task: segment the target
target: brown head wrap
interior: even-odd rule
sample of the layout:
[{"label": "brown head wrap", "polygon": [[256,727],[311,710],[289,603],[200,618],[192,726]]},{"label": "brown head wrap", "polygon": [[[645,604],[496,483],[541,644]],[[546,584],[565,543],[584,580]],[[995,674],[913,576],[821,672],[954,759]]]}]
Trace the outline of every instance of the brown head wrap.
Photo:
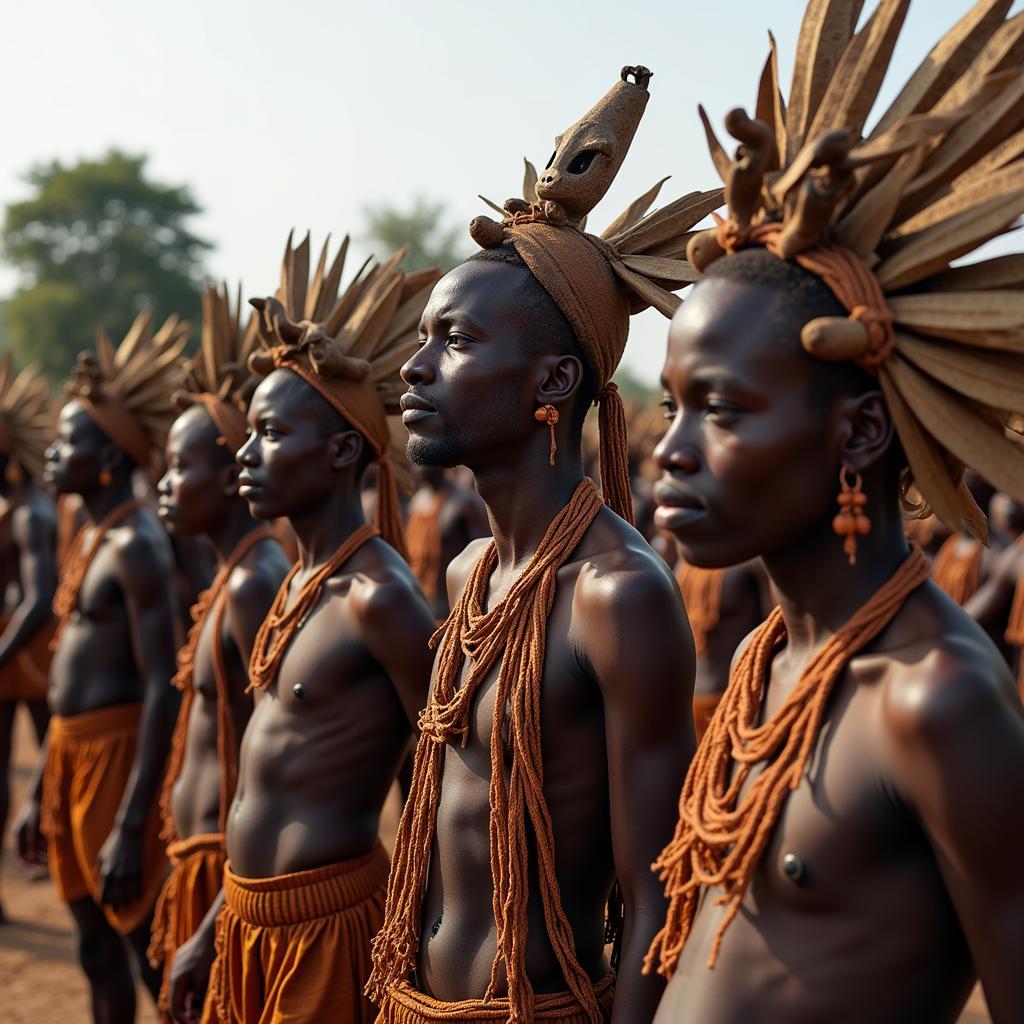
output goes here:
[{"label": "brown head wrap", "polygon": [[347,237],[327,272],[328,241],[324,244],[312,282],[308,282],[309,236],[293,250],[291,234],[286,247],[281,285],[275,297],[249,300],[259,312],[258,335],[268,351],[254,353],[248,362],[253,371],[264,376],[277,367],[292,371],[325,398],[369,442],[378,470],[377,524],[383,537],[405,557],[404,531],[397,491],[396,470],[406,469],[402,446],[395,443],[389,420],[404,389],[398,371],[418,344],[417,324],[429,294],[441,274],[434,270],[407,275],[398,269],[404,249],[383,264],[362,268],[343,294],[338,294],[348,243]]},{"label": "brown head wrap", "polygon": [[556,153],[539,177],[528,162],[523,199],[509,199],[501,209],[502,222],[479,216],[469,225],[473,239],[485,249],[511,242],[530,271],[569,321],[597,382],[601,441],[601,479],[605,503],[630,522],[634,522],[628,476],[626,424],[621,400],[611,379],[626,347],[630,314],[653,306],[669,318],[681,301],[671,292],[696,278],[683,256],[689,229],[721,204],[722,190],[692,193],[648,215],[664,179],[634,202],[599,237],[583,231],[587,216],[607,192],[624,159],[649,98],[650,71],[642,67],[624,67],[619,80],[589,113],[556,139]]},{"label": "brown head wrap", "polygon": [[174,414],[171,398],[185,376],[180,356],[188,339],[189,326],[174,316],[169,317],[157,333],[153,335],[151,313],[145,312],[138,315],[116,351],[105,331],[97,331],[96,353],[81,353],[65,389],[113,441],[140,467],[149,467],[155,452],[161,451]]}]

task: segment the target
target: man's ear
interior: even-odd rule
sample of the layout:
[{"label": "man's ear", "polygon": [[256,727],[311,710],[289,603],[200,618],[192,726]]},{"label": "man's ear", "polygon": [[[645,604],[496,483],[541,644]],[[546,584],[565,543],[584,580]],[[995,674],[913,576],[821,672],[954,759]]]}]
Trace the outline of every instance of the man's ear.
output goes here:
[{"label": "man's ear", "polygon": [[579,358],[572,355],[551,355],[540,358],[537,362],[538,383],[536,393],[536,402],[539,407],[548,404],[558,407],[571,399],[580,385],[583,375],[583,367]]},{"label": "man's ear", "polygon": [[331,467],[335,469],[341,469],[357,463],[363,454],[364,440],[361,434],[354,429],[334,434],[328,440],[328,451]]},{"label": "man's ear", "polygon": [[893,443],[894,429],[891,417],[881,392],[877,390],[872,390],[859,395],[842,399],[840,414],[840,458],[842,463],[859,472],[866,472],[883,459]]}]

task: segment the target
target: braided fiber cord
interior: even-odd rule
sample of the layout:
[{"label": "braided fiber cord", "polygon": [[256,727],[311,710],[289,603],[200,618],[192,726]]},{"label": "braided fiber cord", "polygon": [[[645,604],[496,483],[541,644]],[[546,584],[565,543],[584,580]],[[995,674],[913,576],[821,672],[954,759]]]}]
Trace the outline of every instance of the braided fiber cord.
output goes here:
[{"label": "braided fiber cord", "polygon": [[[484,1002],[497,1000],[502,966],[506,973],[511,1024],[528,1024],[534,1017],[533,992],[525,972],[529,853],[527,815],[535,837],[540,893],[548,936],[573,998],[593,1022],[602,1020],[592,982],[576,961],[573,934],[561,904],[555,872],[553,827],[543,794],[540,703],[548,617],[556,594],[558,569],[570,559],[603,505],[593,481],[584,478],[568,503],[552,522],[531,561],[505,597],[485,612],[489,581],[498,561],[494,543],[487,545],[447,623],[431,641],[440,644],[433,697],[422,713],[412,786],[400,824],[389,882],[385,921],[374,942],[374,967],[366,992],[378,1003],[415,968],[422,904],[439,800],[446,744],[467,743],[471,709],[482,684],[499,663],[490,742],[489,839],[497,949]],[[512,753],[507,785],[506,781],[505,733]],[[466,659],[471,663],[462,681]]]},{"label": "braided fiber cord", "polygon": [[49,648],[55,652],[61,634],[77,607],[81,589],[88,571],[108,531],[134,511],[142,507],[142,502],[133,498],[117,506],[95,526],[91,543],[85,549],[85,537],[92,525],[87,524],[80,528],[68,552],[59,583],[53,599],[52,608],[58,622]]},{"label": "braided fiber cord", "polygon": [[374,525],[362,524],[343,543],[330,558],[301,588],[291,608],[287,608],[292,581],[301,569],[301,564],[297,562],[287,575],[266,618],[257,633],[249,665],[250,684],[247,693],[255,688],[264,690],[273,683],[295,634],[318,603],[326,581],[340,569],[357,550],[381,533]]},{"label": "braided fiber cord", "polygon": [[[671,977],[692,925],[702,890],[710,886],[722,890],[714,901],[728,908],[715,934],[708,963],[713,969],[725,930],[738,913],[752,877],[763,856],[788,795],[800,785],[817,742],[828,700],[851,659],[889,625],[910,594],[929,578],[929,562],[916,546],[898,570],[810,659],[785,703],[768,721],[758,724],[773,657],[787,636],[781,609],[777,608],[755,633],[733,669],[728,687],[691,764],[680,799],[680,818],[674,837],[653,866],[666,885],[669,908],[666,924],[656,937],[645,959],[644,970]],[[757,765],[764,769],[746,785]]]}]

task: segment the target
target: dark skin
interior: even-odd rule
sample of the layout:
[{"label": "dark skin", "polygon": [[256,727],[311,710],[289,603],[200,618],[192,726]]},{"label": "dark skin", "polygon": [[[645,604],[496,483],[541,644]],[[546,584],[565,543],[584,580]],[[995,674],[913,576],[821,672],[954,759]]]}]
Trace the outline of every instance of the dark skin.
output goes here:
[{"label": "dark skin", "polygon": [[[247,505],[238,495],[238,468],[232,455],[219,442],[218,432],[205,409],[197,405],[182,413],[171,427],[167,442],[167,470],[158,486],[158,515],[172,537],[206,538],[214,550],[220,568],[240,543],[262,524],[251,516]],[[197,647],[193,678],[196,694],[190,713],[184,759],[172,796],[172,813],[179,838],[219,832],[221,767],[218,756],[217,687],[214,670],[214,615],[206,621]],[[240,743],[252,710],[252,697],[248,694],[248,665],[255,637],[290,566],[275,539],[255,544],[233,570],[225,588],[225,610],[219,647],[223,653],[236,740]]]},{"label": "dark skin", "polygon": [[[22,482],[12,485],[8,479],[9,458],[0,455],[0,493],[10,510],[0,534],[0,565],[6,569],[0,588],[5,597],[4,628],[0,638],[0,674],[13,663],[19,651],[28,645],[51,617],[50,607],[56,585],[56,509],[51,499],[21,470]],[[9,810],[9,768],[13,726],[18,701],[0,701],[0,834],[5,831]],[[46,697],[25,701],[40,745],[44,742],[49,716]],[[38,841],[24,850],[23,863],[35,869],[45,868],[45,844]],[[0,924],[5,919],[0,906]]]},{"label": "dark skin", "polygon": [[[579,962],[595,983],[609,971],[604,954],[603,916],[610,885],[617,875],[625,901],[625,926],[613,1021],[621,1024],[651,1019],[662,990],[660,979],[640,977],[641,959],[664,914],[665,902],[648,866],[671,834],[677,792],[693,750],[692,697],[693,643],[670,570],[632,527],[605,508],[559,573],[548,629],[541,703],[544,794],[551,815],[556,851],[555,871]],[[499,560],[487,596],[488,606],[501,599],[525,568],[551,522],[568,501],[583,475],[578,435],[572,436],[570,411],[582,376],[581,361],[573,355],[537,354],[526,347],[520,289],[528,284],[527,271],[506,264],[470,262],[450,272],[435,288],[421,321],[421,348],[402,370],[410,391],[403,399],[410,454],[416,462],[468,465],[487,508]],[[424,903],[417,982],[429,994],[443,1000],[483,997],[496,947],[488,834],[489,749],[494,685],[494,678],[480,686],[467,743],[446,748],[434,846]],[[526,971],[536,993],[563,991],[566,985],[546,934],[533,864],[525,958]],[[448,596],[455,603],[486,542],[477,540],[448,569]],[[561,410],[556,467],[549,466],[549,434],[534,421],[533,410],[549,402]]]},{"label": "dark skin", "polygon": [[[706,968],[711,939],[725,911],[706,895],[655,1021],[660,1022],[954,1021],[979,975],[994,1021],[1024,1018],[1024,983],[1015,954],[1024,940],[1024,882],[1020,870],[1024,831],[1014,810],[1024,798],[1024,717],[1006,666],[985,634],[932,583],[917,588],[883,633],[853,658],[833,693],[809,774],[789,798],[739,914],[725,934],[716,968]],[[767,718],[782,706],[813,652],[889,579],[908,553],[900,519],[892,425],[878,390],[836,394],[822,413],[809,399],[820,372],[798,344],[799,323],[780,328],[779,307],[786,295],[764,286],[712,277],[699,283],[672,323],[663,383],[675,418],[655,455],[661,467],[659,522],[673,532],[687,561],[709,567],[762,556],[785,617],[789,637],[771,663],[762,713]],[[872,532],[859,540],[856,566],[850,566],[831,527],[840,464],[862,472]],[[800,857],[805,874],[795,883],[781,870],[787,852]]]},{"label": "dark skin", "polygon": [[[407,565],[390,546],[377,537],[362,547],[329,581],[321,599],[291,643],[276,680],[258,699],[241,747],[238,788],[229,815],[225,842],[232,868],[242,876],[262,878],[333,864],[365,854],[376,844],[380,812],[407,750],[418,713],[425,703],[432,656],[427,645],[435,622]],[[324,431],[326,401],[292,372],[278,369],[255,391],[249,411],[250,438],[238,454],[240,491],[255,518],[268,521],[286,516],[298,539],[301,569],[293,581],[289,600],[363,522],[359,482],[366,459],[363,437],[326,409],[339,428]],[[195,935],[176,955],[171,980],[171,1007],[174,1020],[189,1021],[202,1004],[213,958],[214,925],[220,899]]]},{"label": "dark skin", "polygon": [[[1008,540],[992,559],[990,568],[980,589],[965,605],[965,610],[986,631],[993,641],[1004,653],[1013,668],[1017,669],[1021,650],[1006,642],[1005,633],[1018,582],[1024,570],[1024,547]],[[1001,493],[992,499],[993,518],[1002,537],[1019,538],[1024,531],[1024,505]]]},{"label": "dark skin", "polygon": [[438,524],[441,541],[441,558],[437,594],[431,604],[435,618],[439,621],[448,617],[449,607],[446,580],[447,568],[471,541],[488,535],[489,527],[484,506],[477,494],[461,485],[441,467],[424,467],[421,472],[422,485],[412,497],[409,510],[415,509],[418,503],[430,507],[439,495],[442,500]]},{"label": "dark skin", "polygon": [[[141,507],[109,531],[83,582],[77,611],[63,632],[51,666],[50,708],[54,713],[69,717],[120,704],[143,703],[135,763],[128,780],[114,826],[100,854],[101,903],[117,907],[131,903],[143,893],[144,830],[152,806],[158,798],[179,699],[170,682],[175,670],[175,607],[166,582],[172,567],[169,542],[153,511]],[[79,403],[72,400],[60,412],[57,439],[47,453],[46,481],[60,494],[80,494],[93,525],[132,496],[131,465],[123,453],[92,420]],[[82,963],[91,983],[94,1015],[97,1022],[134,1019],[134,985],[122,942],[94,901],[88,898],[69,904],[78,929]],[[140,974],[155,997],[160,976],[149,968],[144,954],[148,939],[148,923],[127,938],[139,956]],[[38,833],[38,785],[19,826],[19,847],[29,849]],[[108,487],[99,482],[104,468],[111,475]]]},{"label": "dark skin", "polygon": [[733,655],[744,638],[762,622],[773,604],[769,603],[766,582],[759,562],[753,561],[726,569],[722,584],[718,624],[708,633],[706,653],[696,655],[695,697],[720,696],[728,684]]}]

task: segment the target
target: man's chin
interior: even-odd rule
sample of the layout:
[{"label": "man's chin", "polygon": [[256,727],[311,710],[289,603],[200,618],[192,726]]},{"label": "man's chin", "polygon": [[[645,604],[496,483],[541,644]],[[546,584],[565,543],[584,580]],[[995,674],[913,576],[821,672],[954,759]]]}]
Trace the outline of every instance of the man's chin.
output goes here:
[{"label": "man's chin", "polygon": [[463,463],[449,437],[444,436],[432,438],[428,438],[411,434],[407,440],[406,455],[410,462],[419,466],[429,467],[452,468]]}]

